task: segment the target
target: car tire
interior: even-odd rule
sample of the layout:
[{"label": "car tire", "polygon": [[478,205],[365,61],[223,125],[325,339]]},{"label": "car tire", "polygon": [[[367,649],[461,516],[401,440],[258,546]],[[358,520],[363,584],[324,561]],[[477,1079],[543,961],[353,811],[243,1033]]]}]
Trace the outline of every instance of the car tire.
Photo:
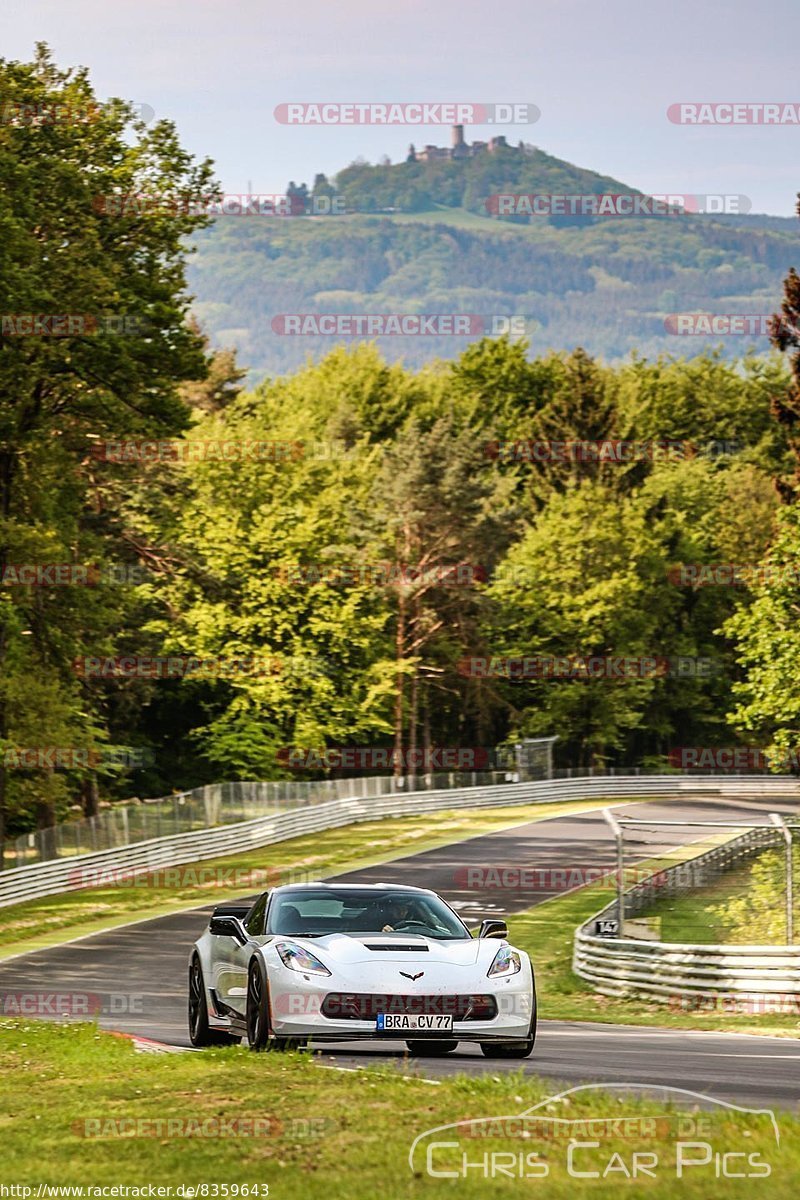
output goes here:
[{"label": "car tire", "polygon": [[189,973],[188,1019],[190,1042],[195,1047],[202,1048],[211,1046],[230,1045],[241,1039],[210,1027],[209,1022],[207,1000],[201,963],[196,951],[190,960]]},{"label": "car tire", "polygon": [[480,1048],[483,1055],[490,1059],[520,1060],[529,1057],[533,1050],[536,1038],[537,1022],[537,1010],[536,999],[534,996],[534,1007],[529,1032],[529,1036],[525,1041],[504,1043],[481,1043]]},{"label": "car tire", "polygon": [[272,1034],[271,1027],[268,978],[265,965],[261,957],[257,956],[251,960],[248,972],[246,1011],[247,1038],[250,1049],[256,1052],[271,1051],[279,1052],[303,1049],[308,1045],[308,1039],[298,1038],[278,1037]]},{"label": "car tire", "polygon": [[458,1045],[458,1040],[433,1040],[429,1041],[421,1040],[409,1040],[406,1043],[408,1049],[411,1054],[417,1056],[441,1056],[450,1053],[456,1049]]},{"label": "car tire", "polygon": [[251,1050],[258,1052],[266,1050],[270,1040],[270,1028],[269,995],[266,968],[261,958],[257,956],[251,960],[248,970],[248,978],[246,1008],[246,1023],[248,1044]]}]

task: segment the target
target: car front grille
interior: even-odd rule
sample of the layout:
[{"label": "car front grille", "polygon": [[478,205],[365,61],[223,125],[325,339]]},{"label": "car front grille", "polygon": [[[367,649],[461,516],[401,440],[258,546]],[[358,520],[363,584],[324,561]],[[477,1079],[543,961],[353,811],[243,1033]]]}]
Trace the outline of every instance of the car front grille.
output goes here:
[{"label": "car front grille", "polygon": [[334,1020],[366,1020],[375,1019],[379,1013],[416,1015],[421,1014],[452,1015],[455,1021],[492,1020],[497,1014],[497,1004],[493,995],[400,995],[344,993],[330,993],[324,999],[321,1009],[322,1016]]}]

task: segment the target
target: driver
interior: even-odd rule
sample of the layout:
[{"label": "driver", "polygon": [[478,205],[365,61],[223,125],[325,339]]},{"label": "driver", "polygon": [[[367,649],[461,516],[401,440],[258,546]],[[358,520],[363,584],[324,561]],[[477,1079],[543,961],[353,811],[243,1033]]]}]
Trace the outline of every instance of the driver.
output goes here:
[{"label": "driver", "polygon": [[386,922],[382,927],[381,932],[391,932],[395,931],[402,925],[414,919],[411,904],[407,901],[403,899],[397,899],[389,902],[385,909],[384,914]]}]

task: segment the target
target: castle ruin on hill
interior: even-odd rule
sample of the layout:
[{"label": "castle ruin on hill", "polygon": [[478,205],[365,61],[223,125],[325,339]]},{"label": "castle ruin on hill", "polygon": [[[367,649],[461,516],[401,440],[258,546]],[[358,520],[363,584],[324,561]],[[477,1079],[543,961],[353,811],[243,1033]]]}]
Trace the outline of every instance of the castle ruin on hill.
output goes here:
[{"label": "castle ruin on hill", "polygon": [[412,163],[439,160],[456,160],[470,158],[485,152],[493,153],[501,149],[510,149],[505,135],[498,135],[486,141],[475,141],[468,144],[464,138],[464,127],[460,124],[451,127],[451,145],[447,147],[439,147],[432,145],[425,145],[420,151],[416,150],[413,144],[409,146],[409,152],[405,162]]}]

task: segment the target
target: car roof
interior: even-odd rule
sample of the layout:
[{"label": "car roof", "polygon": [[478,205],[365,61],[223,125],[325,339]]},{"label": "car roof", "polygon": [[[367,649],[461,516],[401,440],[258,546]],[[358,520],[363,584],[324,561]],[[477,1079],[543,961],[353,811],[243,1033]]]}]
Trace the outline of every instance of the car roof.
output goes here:
[{"label": "car roof", "polygon": [[306,890],[328,890],[335,891],[343,889],[350,891],[361,891],[365,893],[378,893],[403,891],[432,895],[436,894],[430,889],[421,888],[411,885],[392,883],[360,884],[354,883],[317,881],[282,885],[274,888],[272,893],[287,893],[294,892],[301,893]]}]

